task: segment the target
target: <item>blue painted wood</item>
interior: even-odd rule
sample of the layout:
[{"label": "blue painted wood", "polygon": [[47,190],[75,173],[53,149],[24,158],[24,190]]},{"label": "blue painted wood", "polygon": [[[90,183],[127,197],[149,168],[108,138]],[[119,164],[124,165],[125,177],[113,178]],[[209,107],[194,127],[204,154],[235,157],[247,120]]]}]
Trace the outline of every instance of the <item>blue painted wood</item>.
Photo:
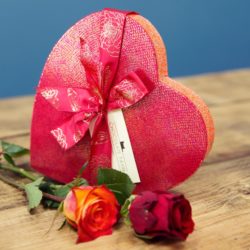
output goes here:
[{"label": "blue painted wood", "polygon": [[169,62],[170,76],[181,76],[250,66],[250,0],[212,0],[208,1],[202,0],[149,0],[145,1],[137,0],[128,0],[124,1],[114,0],[99,1],[95,0],[76,0],[72,1],[66,0],[0,0],[0,97],[6,97],[34,93],[38,81],[45,61],[54,44],[68,28],[83,16],[106,7],[126,9],[138,11],[155,25],[161,34],[167,46]]}]

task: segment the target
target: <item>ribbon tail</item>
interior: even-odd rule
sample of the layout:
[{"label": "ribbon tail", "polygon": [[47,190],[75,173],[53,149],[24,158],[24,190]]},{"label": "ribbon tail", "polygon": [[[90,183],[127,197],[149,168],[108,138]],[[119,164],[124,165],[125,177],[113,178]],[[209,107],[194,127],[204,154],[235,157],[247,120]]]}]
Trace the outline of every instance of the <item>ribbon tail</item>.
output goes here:
[{"label": "ribbon tail", "polygon": [[[96,170],[98,166],[99,167],[104,167],[111,168],[112,147],[111,142],[108,126],[107,115],[99,115],[96,121],[91,142],[91,146],[90,161],[89,166],[94,170]],[[91,179],[96,177],[96,171],[92,171],[93,175]]]}]

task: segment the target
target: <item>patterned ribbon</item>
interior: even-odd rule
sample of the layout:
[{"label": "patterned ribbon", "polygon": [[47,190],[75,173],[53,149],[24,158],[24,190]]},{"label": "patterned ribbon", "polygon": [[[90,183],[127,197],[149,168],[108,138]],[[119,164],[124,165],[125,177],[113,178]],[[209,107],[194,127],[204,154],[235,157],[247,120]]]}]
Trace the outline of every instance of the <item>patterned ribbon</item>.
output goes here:
[{"label": "patterned ribbon", "polygon": [[77,88],[73,87],[42,88],[37,91],[57,110],[61,112],[70,112],[71,116],[62,124],[50,132],[56,139],[62,148],[66,150],[70,148],[83,138],[89,128],[91,122],[94,123],[91,144],[91,158],[95,155],[104,155],[109,159],[111,159],[112,148],[108,126],[107,113],[109,111],[128,107],[136,103],[152,90],[152,84],[143,71],[139,69],[131,72],[119,82],[114,82],[115,77],[118,67],[126,17],[130,12],[123,12],[106,9],[102,11],[100,41],[100,57],[97,61],[85,39],[79,38],[80,48],[80,59],[86,74],[86,87]]}]

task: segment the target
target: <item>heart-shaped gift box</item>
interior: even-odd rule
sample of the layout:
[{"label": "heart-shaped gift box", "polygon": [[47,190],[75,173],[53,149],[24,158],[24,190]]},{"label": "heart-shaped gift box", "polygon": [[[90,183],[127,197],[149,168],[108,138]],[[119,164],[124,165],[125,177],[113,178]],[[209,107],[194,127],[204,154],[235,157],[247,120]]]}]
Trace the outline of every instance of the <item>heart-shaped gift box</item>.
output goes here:
[{"label": "heart-shaped gift box", "polygon": [[[156,30],[149,21],[136,13],[106,9],[87,16],[78,22],[64,34],[55,46],[47,60],[39,84],[35,100],[32,123],[31,136],[31,163],[32,167],[47,176],[61,182],[69,182],[75,177],[85,162],[89,160],[89,164],[82,175],[93,185],[96,180],[96,171],[98,166],[111,167],[110,155],[101,141],[109,136],[105,117],[102,113],[101,100],[110,104],[104,107],[122,108],[123,113],[141,181],[136,187],[136,192],[144,190],[167,189],[172,187],[188,178],[200,165],[210,150],[213,142],[214,132],[213,122],[208,109],[204,102],[193,92],[168,76],[166,53],[163,41]],[[99,138],[91,138],[88,128],[90,121],[95,117],[101,117],[96,133]],[[129,94],[133,96],[132,100],[124,98]],[[108,90],[104,95],[105,83]],[[98,102],[98,108],[92,109],[92,103],[95,108]],[[100,100],[98,95],[103,95]]]}]

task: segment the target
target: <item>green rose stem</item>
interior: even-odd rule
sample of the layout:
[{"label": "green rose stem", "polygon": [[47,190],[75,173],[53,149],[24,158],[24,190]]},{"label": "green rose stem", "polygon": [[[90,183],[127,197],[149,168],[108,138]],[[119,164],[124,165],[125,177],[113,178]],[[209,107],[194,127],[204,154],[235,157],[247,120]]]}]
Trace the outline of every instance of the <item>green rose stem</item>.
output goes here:
[{"label": "green rose stem", "polygon": [[[31,172],[19,167],[14,166],[9,164],[10,165],[1,164],[0,162],[0,169],[7,170],[18,174],[23,177],[27,178],[33,181],[37,180],[37,178],[40,178],[32,174]],[[50,187],[56,189],[61,187],[63,185],[56,184],[52,184],[51,182]]]},{"label": "green rose stem", "polygon": [[[37,177],[32,174],[28,171],[25,170],[25,169],[17,167],[10,165],[0,164],[0,169],[7,170],[18,174],[33,181],[37,180]],[[24,190],[24,185],[20,184],[17,183],[1,175],[0,174],[0,179],[6,183],[15,187],[21,190]],[[64,200],[62,197],[57,196],[44,192],[43,191],[43,196],[48,199],[53,200],[60,203],[61,202]],[[56,188],[61,187],[61,185],[51,184],[50,183],[51,188]]]},{"label": "green rose stem", "polygon": [[6,170],[11,171],[20,175],[33,181],[34,181],[38,178],[32,174],[24,169],[22,168],[16,167],[12,165],[6,165],[0,164],[0,169],[2,169]]},{"label": "green rose stem", "polygon": [[[14,181],[12,181],[12,180],[1,175],[0,176],[0,180],[1,180],[6,183],[18,189],[23,191],[24,189],[24,185],[22,184],[17,183]],[[54,201],[61,203],[64,199],[64,198],[57,196],[44,192],[41,193],[43,193],[43,197],[47,198]]]}]

